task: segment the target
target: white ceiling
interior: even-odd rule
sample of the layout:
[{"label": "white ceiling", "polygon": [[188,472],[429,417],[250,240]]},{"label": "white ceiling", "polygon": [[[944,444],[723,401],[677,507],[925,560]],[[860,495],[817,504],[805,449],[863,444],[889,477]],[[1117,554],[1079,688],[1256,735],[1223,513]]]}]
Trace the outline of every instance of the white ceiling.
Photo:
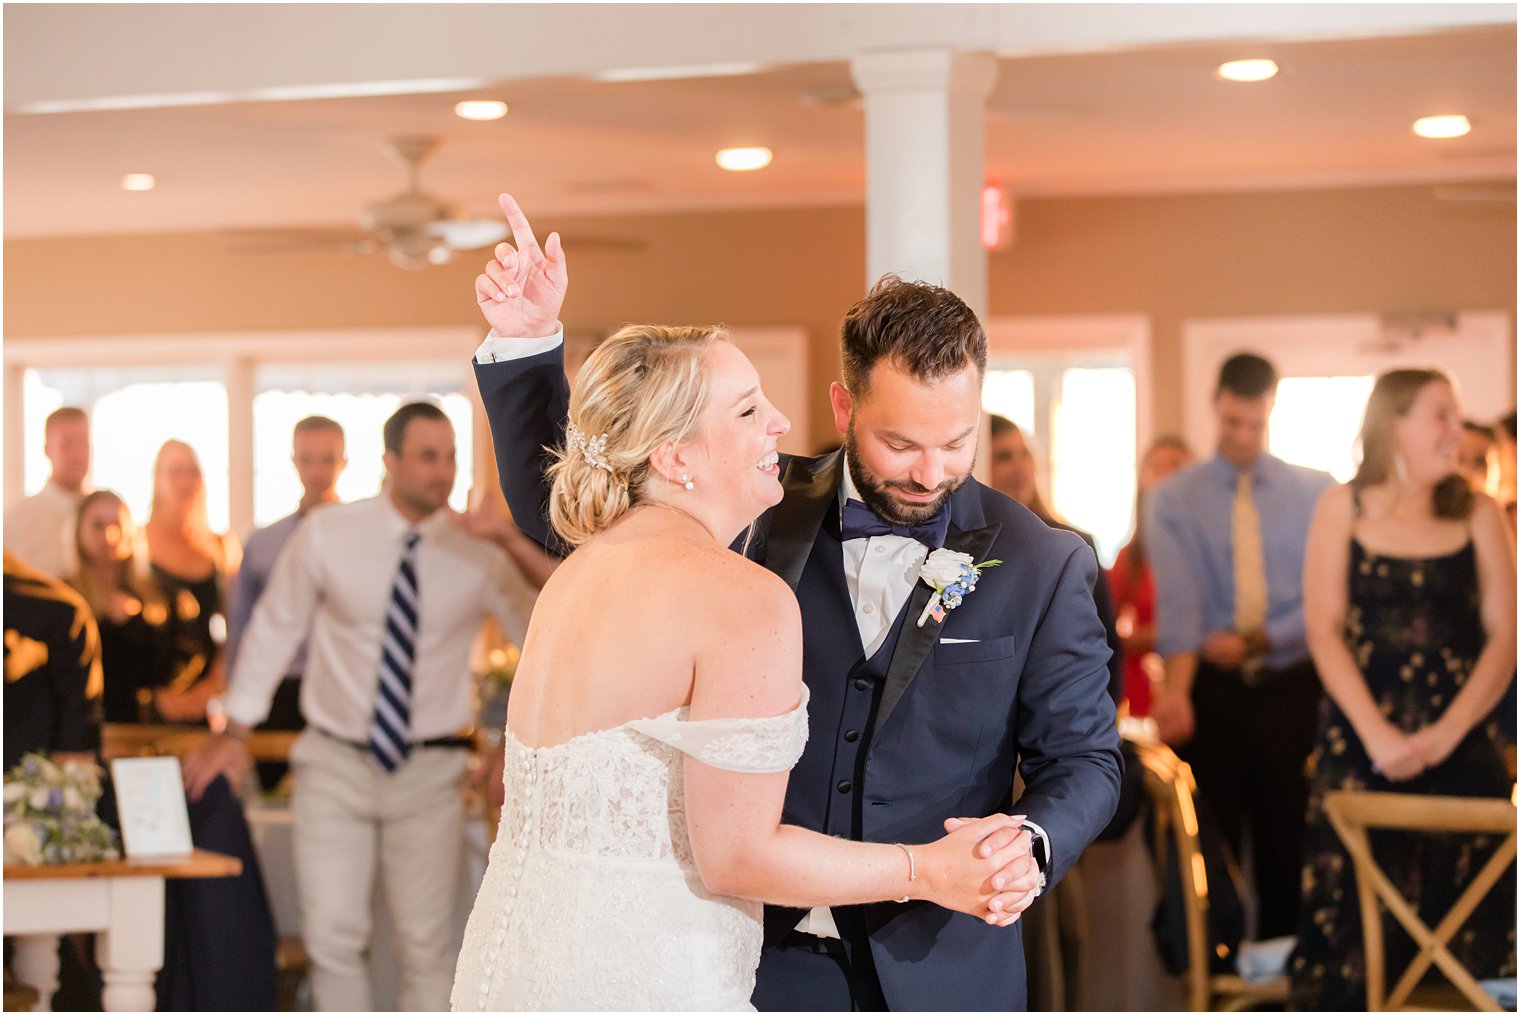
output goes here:
[{"label": "white ceiling", "polygon": [[[402,189],[404,172],[382,152],[385,138],[408,134],[440,135],[445,143],[423,171],[424,188],[479,214],[494,213],[494,194],[510,188],[538,211],[557,215],[863,202],[865,119],[844,58],[776,65],[743,75],[615,84],[541,70],[553,62],[540,53],[532,76],[505,74],[466,90],[360,98],[221,102],[129,110],[27,113],[15,108],[49,98],[33,46],[49,44],[53,72],[69,58],[42,29],[62,33],[83,8],[58,8],[51,21],[39,9],[6,6],[5,237],[354,225],[364,205]],[[1245,43],[1237,29],[1199,40],[1180,28],[1172,41],[1004,56],[988,112],[987,175],[1019,196],[1093,195],[1375,184],[1499,182],[1512,193],[1516,162],[1516,39],[1513,5],[1500,5],[1492,23],[1428,30],[1341,31],[1334,39],[1281,31]],[[1272,56],[1283,68],[1276,80],[1253,85],[1220,82],[1211,73],[1218,62],[1245,56]],[[712,164],[717,147],[761,143],[776,151],[773,166],[759,173],[727,174]],[[144,74],[183,55],[187,40],[149,31],[128,50]],[[1467,138],[1428,142],[1409,132],[1416,116],[1464,112],[1475,126]],[[501,98],[513,108],[505,120],[480,124],[453,117],[453,102],[466,97]],[[126,172],[152,172],[161,184],[152,193],[124,193],[117,184]],[[118,93],[171,91],[188,80],[128,81],[123,71]],[[706,30],[723,25],[724,9],[701,4]],[[268,79],[304,80],[269,56]],[[849,16],[870,8],[890,18],[892,7],[860,4]],[[734,8],[741,34],[753,10]],[[103,9],[119,20],[130,16],[130,7]],[[901,7],[906,23],[922,9]]]}]

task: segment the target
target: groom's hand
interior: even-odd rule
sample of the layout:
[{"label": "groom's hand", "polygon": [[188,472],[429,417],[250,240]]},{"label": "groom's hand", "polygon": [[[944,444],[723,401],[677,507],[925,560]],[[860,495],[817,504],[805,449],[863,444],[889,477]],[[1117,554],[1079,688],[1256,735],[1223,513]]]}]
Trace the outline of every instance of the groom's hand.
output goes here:
[{"label": "groom's hand", "polygon": [[[987,922],[1000,927],[1006,927],[1014,923],[1036,898],[1040,881],[1040,871],[1032,853],[1032,837],[1028,831],[1018,827],[1003,827],[987,836],[977,847],[977,855],[988,857],[1010,845],[1021,846],[1013,860],[991,878],[992,887],[999,892],[988,901],[989,917]],[[945,831],[952,832],[975,820],[971,818],[949,818],[944,823]]]},{"label": "groom's hand", "polygon": [[541,249],[527,219],[515,200],[509,194],[500,194],[499,203],[511,227],[515,244],[504,242],[497,245],[492,259],[475,281],[477,301],[483,315],[500,338],[534,338],[551,336],[557,331],[559,314],[568,285],[566,261],[559,235],[552,232]]}]

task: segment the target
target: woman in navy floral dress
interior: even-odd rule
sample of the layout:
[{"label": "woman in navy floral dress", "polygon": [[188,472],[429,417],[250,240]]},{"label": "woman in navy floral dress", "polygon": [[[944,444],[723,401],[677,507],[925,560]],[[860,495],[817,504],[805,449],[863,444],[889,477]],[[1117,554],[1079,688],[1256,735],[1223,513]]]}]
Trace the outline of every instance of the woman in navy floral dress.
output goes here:
[{"label": "woman in navy floral dress", "polygon": [[[1362,430],[1362,462],[1352,483],[1326,491],[1312,523],[1305,568],[1305,608],[1310,647],[1327,692],[1312,769],[1299,941],[1290,963],[1291,1007],[1300,1010],[1355,1010],[1367,1006],[1360,911],[1353,866],[1322,809],[1326,793],[1339,789],[1473,796],[1511,795],[1513,743],[1505,743],[1492,713],[1511,680],[1515,655],[1515,563],[1503,517],[1492,499],[1471,493],[1452,472],[1461,426],[1454,390],[1443,374],[1428,370],[1397,370],[1380,377],[1370,397]],[[1373,852],[1405,897],[1419,900],[1422,916],[1435,923],[1498,844],[1492,838],[1388,832],[1373,836]],[[1515,975],[1515,885],[1512,873],[1494,889],[1455,939],[1454,950],[1478,976]],[[1389,969],[1403,969],[1415,948],[1396,921],[1384,917]]]}]

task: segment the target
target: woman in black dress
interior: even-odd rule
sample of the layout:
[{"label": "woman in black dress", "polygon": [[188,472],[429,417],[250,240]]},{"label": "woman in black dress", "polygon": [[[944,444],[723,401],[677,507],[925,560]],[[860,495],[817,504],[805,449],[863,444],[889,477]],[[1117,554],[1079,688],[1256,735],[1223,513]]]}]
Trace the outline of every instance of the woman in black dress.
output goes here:
[{"label": "woman in black dress", "polygon": [[176,631],[173,679],[154,697],[158,713],[167,721],[205,722],[208,701],[225,689],[218,648],[225,637],[225,590],[242,557],[235,536],[212,532],[207,515],[205,486],[198,458],[190,446],[175,439],[164,443],[155,459],[153,499],[145,530],[151,574],[164,590],[173,611],[183,620]]},{"label": "woman in black dress", "polygon": [[[1453,470],[1462,428],[1455,394],[1447,378],[1433,370],[1394,370],[1380,377],[1369,400],[1362,430],[1362,461],[1352,483],[1327,490],[1315,512],[1306,553],[1304,605],[1310,649],[1327,693],[1314,754],[1298,945],[1290,962],[1291,1007],[1301,1010],[1356,1010],[1367,1005],[1360,910],[1353,866],[1322,809],[1326,792],[1339,789],[1473,796],[1509,796],[1514,785],[1498,725],[1489,717],[1510,680],[1516,650],[1514,558],[1502,514],[1490,497],[1473,493]],[[1398,887],[1432,923],[1451,907],[1463,885],[1498,845],[1494,839],[1389,832],[1373,838],[1373,851]],[[1514,976],[1514,881],[1512,875],[1495,889],[1458,935],[1453,948],[1478,976]],[[1400,926],[1385,917],[1388,968],[1403,968],[1415,950]]]},{"label": "woman in black dress", "polygon": [[67,580],[87,601],[96,618],[101,644],[104,718],[107,723],[157,722],[153,699],[156,692],[173,679],[178,618],[162,588],[147,573],[136,554],[137,532],[125,503],[111,490],[96,490],[82,499],[76,519],[75,542],[80,569]]}]

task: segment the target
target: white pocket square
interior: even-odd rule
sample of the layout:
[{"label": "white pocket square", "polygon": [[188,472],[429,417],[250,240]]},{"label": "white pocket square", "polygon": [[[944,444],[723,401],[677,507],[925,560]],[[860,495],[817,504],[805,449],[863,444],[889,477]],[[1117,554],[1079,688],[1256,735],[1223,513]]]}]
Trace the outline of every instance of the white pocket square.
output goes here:
[{"label": "white pocket square", "polygon": [[943,637],[938,641],[942,644],[966,644],[979,643],[982,639],[973,639],[945,638]]}]

